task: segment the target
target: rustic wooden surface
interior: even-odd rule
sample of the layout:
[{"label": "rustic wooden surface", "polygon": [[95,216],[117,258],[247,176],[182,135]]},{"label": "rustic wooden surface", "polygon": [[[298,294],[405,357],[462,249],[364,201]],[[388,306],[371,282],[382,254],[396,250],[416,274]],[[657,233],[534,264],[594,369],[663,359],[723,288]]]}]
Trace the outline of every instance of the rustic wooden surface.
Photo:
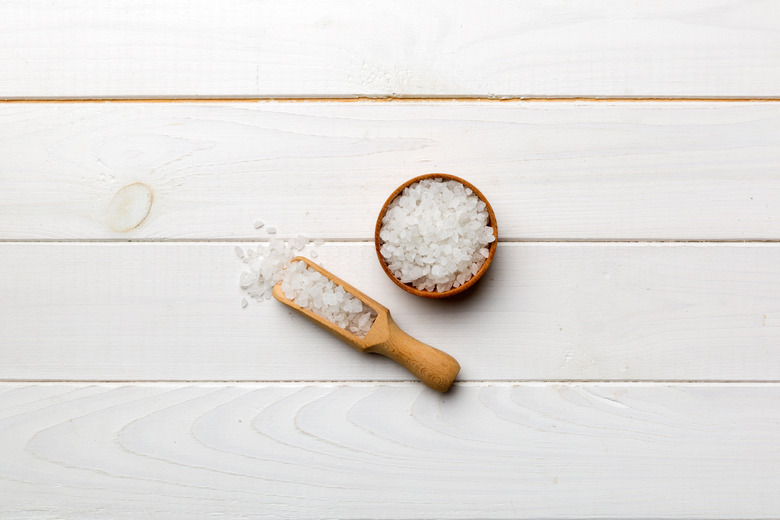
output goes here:
[{"label": "rustic wooden surface", "polygon": [[[329,243],[316,249],[318,262],[388,308],[400,327],[417,339],[452,354],[462,365],[461,380],[701,380],[780,381],[780,248],[777,244],[627,243],[500,243],[494,264],[470,294],[456,300],[428,301],[399,290],[380,269],[372,242]],[[198,243],[26,243],[2,243],[0,258],[4,326],[0,330],[0,376],[4,380],[262,380],[410,380],[408,373],[379,356],[360,354],[276,301],[253,303],[243,310],[238,280],[242,268],[234,252],[235,243],[218,242]]]},{"label": "rustic wooden surface", "polygon": [[[266,237],[251,225],[259,218],[289,237],[301,233],[320,238],[370,240],[381,205],[398,185],[424,172],[447,172],[470,181],[486,195],[497,215],[502,240],[760,240],[780,238],[778,163],[780,159],[780,103],[714,102],[406,102],[242,103],[117,103],[0,104],[3,189],[0,193],[0,239],[257,239]],[[119,190],[142,181],[155,193],[150,215],[144,225],[118,233],[107,209]]]},{"label": "rustic wooden surface", "polygon": [[[447,3],[249,2],[40,0],[0,3],[0,100],[0,162],[0,519],[281,518],[780,519],[780,6],[772,2],[540,2]],[[357,353],[274,300],[241,307],[240,264],[234,250],[270,238],[252,225],[261,218],[284,239],[302,234],[323,240],[316,260],[387,307],[404,331],[455,356],[464,368],[449,394],[437,394],[382,356]],[[438,170],[473,182],[493,204],[501,235],[494,264],[472,292],[452,301],[426,301],[399,290],[381,271],[371,241],[376,214],[390,192],[408,178]]]},{"label": "rustic wooden surface", "polygon": [[407,0],[386,4],[371,2],[298,0],[274,3],[242,0],[190,1],[11,0],[4,3],[0,26],[0,97],[235,97],[258,96],[302,97],[321,96],[625,96],[777,97],[780,87],[780,5],[762,0],[658,0],[586,0],[582,1],[496,0],[479,5],[463,0],[423,3]]},{"label": "rustic wooden surface", "polygon": [[4,405],[0,412],[0,463],[3,495],[0,512],[6,518],[251,518],[765,518],[780,508],[777,437],[780,393],[777,385],[743,384],[536,383],[462,384],[446,395],[417,384],[302,383],[234,385],[224,384],[5,384],[0,389]]}]

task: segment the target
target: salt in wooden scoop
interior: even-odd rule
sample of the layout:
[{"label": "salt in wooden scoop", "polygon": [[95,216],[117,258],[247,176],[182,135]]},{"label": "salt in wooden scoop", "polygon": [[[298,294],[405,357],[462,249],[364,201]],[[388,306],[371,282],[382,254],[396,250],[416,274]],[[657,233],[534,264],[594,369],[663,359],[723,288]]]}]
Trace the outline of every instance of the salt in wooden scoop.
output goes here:
[{"label": "salt in wooden scoop", "polygon": [[353,287],[304,257],[295,257],[292,262],[301,261],[335,283],[375,312],[377,317],[364,337],[359,337],[309,310],[298,305],[286,297],[279,283],[274,286],[272,293],[278,301],[296,310],[360,351],[381,354],[392,359],[407,369],[422,382],[433,389],[443,392],[447,391],[460,370],[460,366],[456,360],[449,355],[435,348],[416,340],[401,330],[390,317],[389,310]]}]

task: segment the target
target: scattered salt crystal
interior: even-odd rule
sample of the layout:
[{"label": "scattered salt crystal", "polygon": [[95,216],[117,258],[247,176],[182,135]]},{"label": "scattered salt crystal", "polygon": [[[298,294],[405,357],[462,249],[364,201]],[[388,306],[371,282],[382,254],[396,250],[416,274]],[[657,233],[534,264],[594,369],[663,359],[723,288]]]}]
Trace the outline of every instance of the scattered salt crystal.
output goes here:
[{"label": "scattered salt crystal", "polygon": [[256,220],[258,221],[255,221],[254,226],[255,229],[259,229],[263,227],[264,226],[264,222],[260,220]]},{"label": "scattered salt crystal", "polygon": [[256,282],[256,277],[253,273],[244,271],[241,275],[239,281],[240,287],[244,289],[249,288],[252,284]]},{"label": "scattered salt crystal", "polygon": [[313,242],[313,244],[314,246],[319,247],[323,245],[324,243],[325,242],[321,239],[318,239]]},{"label": "scattered salt crystal", "polygon": [[248,306],[248,302],[246,298],[242,298],[241,302],[241,306],[242,308],[246,308]]},{"label": "scattered salt crystal", "polygon": [[416,289],[443,292],[464,284],[477,273],[489,255],[488,245],[494,241],[493,228],[489,226],[489,215],[485,204],[473,191],[457,181],[434,178],[420,181],[409,186],[389,204],[381,225],[380,234],[380,252],[392,273],[403,283],[412,284]]},{"label": "scattered salt crystal", "polygon": [[311,256],[313,258],[317,258],[318,256],[318,254],[316,250],[312,250],[309,252],[309,256]]},{"label": "scattered salt crystal", "polygon": [[310,240],[306,237],[302,235],[298,235],[295,239],[292,240],[293,248],[299,251],[301,250],[309,244]]},{"label": "scattered salt crystal", "polygon": [[238,246],[235,247],[235,252],[239,259],[244,259],[244,252],[242,248]]},{"label": "scattered salt crystal", "polygon": [[291,263],[284,273],[281,287],[286,297],[302,307],[311,311],[327,320],[356,335],[362,337],[367,334],[377,315],[370,307],[366,306],[359,300],[329,279],[301,261],[296,261]]},{"label": "scattered salt crystal", "polygon": [[272,235],[275,234],[276,234],[277,230],[275,227],[267,227],[266,230],[267,233]]}]

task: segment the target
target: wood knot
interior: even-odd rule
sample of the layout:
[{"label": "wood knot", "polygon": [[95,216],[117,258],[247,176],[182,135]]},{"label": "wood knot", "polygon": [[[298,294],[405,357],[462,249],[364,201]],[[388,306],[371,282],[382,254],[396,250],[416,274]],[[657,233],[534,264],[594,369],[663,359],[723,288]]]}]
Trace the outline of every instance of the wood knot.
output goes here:
[{"label": "wood knot", "polygon": [[112,230],[119,232],[127,232],[140,226],[147,218],[150,212],[153,201],[153,191],[145,184],[140,182],[127,185],[117,191],[108,206],[107,215],[108,223]]}]

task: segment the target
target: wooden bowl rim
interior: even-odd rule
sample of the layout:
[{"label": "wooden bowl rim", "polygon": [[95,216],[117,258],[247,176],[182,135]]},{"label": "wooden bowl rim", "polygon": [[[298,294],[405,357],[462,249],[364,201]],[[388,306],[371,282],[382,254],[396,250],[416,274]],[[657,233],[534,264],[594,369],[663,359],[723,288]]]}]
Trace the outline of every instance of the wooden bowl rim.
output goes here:
[{"label": "wooden bowl rim", "polygon": [[[389,278],[402,289],[412,294],[425,298],[446,298],[464,292],[475,284],[483,275],[493,260],[497,247],[498,239],[497,224],[495,214],[487,198],[471,183],[457,176],[441,173],[429,173],[412,178],[401,185],[390,195],[381,208],[376,224],[374,237],[376,253],[382,268]],[[473,191],[485,204],[489,215],[489,225],[493,228],[494,240],[489,246],[489,254],[485,261],[476,274],[460,286],[443,292],[420,290],[409,284],[403,283],[390,271],[380,251],[381,245],[380,233],[383,219],[390,203],[407,187],[422,180],[436,178],[457,181]]]}]

